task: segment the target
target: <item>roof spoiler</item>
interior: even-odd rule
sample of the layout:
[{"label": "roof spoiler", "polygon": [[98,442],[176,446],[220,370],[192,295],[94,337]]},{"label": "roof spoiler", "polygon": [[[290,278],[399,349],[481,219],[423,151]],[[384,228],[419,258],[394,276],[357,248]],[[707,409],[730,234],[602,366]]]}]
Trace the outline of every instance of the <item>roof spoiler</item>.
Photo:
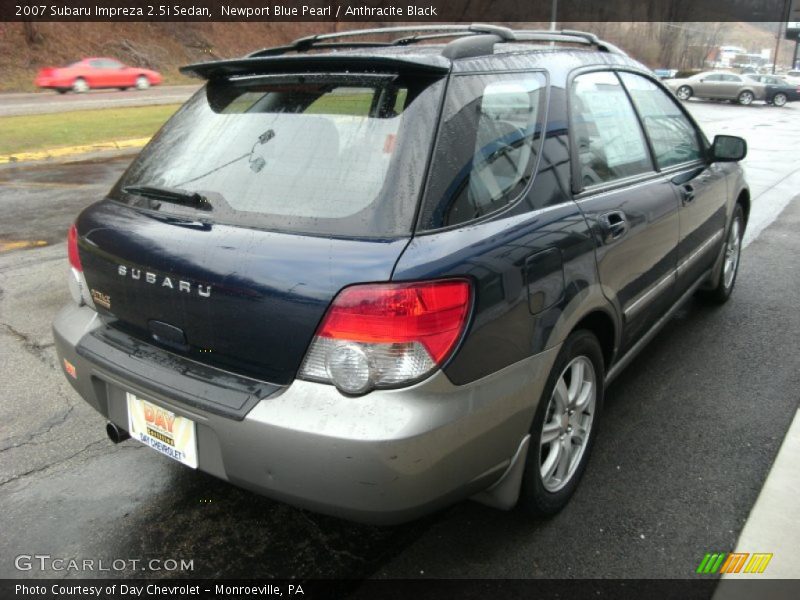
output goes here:
[{"label": "roof spoiler", "polygon": [[439,76],[447,74],[450,70],[449,61],[443,57],[431,56],[429,61],[402,57],[375,56],[365,55],[319,54],[315,55],[283,56],[261,56],[240,58],[191,64],[180,68],[180,72],[186,75],[207,79],[214,79],[270,73],[309,71],[316,69],[327,69],[335,65],[337,70],[370,71],[408,71]]}]

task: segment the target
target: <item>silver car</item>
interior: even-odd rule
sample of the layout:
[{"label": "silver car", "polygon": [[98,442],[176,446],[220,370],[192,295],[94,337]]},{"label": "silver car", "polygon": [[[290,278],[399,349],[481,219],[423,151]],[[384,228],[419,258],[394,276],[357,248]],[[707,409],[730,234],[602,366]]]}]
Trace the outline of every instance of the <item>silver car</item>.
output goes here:
[{"label": "silver car", "polygon": [[678,79],[666,80],[665,84],[674,92],[679,99],[685,101],[692,97],[716,100],[730,100],[746,106],[757,100],[765,100],[766,94],[766,89],[764,85],[743,76],[727,72],[704,72],[685,79]]}]

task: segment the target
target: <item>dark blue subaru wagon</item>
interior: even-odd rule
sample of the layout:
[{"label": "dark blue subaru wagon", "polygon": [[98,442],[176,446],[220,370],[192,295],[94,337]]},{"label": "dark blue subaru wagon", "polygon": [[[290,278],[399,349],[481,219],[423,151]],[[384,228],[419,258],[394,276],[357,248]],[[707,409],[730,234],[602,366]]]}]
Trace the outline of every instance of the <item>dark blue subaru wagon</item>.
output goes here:
[{"label": "dark blue subaru wagon", "polygon": [[282,501],[355,520],[384,523],[406,521],[468,497],[501,508],[520,506],[543,515],[564,507],[586,467],[603,405],[604,389],[691,294],[723,303],[734,286],[750,198],[739,162],[747,153],[744,139],[720,135],[710,144],[690,115],[649,70],[590,33],[514,30],[485,24],[370,30],[314,36],[237,59],[197,64],[183,69],[208,81],[161,129],[104,199],[83,211],[68,236],[72,302],[57,315],[53,329],[60,359],[70,382],[85,400],[108,419],[107,431],[114,442],[131,437],[182,463]]}]

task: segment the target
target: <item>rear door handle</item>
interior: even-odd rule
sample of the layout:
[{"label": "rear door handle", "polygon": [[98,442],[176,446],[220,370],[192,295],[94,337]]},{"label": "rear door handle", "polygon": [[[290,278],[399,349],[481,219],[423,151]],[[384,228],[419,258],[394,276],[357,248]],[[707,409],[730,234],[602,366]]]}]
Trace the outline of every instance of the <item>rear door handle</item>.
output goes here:
[{"label": "rear door handle", "polygon": [[685,206],[693,202],[695,198],[694,187],[690,184],[685,184],[678,189],[680,189],[681,199],[682,205]]},{"label": "rear door handle", "polygon": [[599,216],[598,221],[603,232],[603,240],[607,243],[618,239],[622,237],[627,233],[629,226],[625,213],[621,211],[612,211]]}]

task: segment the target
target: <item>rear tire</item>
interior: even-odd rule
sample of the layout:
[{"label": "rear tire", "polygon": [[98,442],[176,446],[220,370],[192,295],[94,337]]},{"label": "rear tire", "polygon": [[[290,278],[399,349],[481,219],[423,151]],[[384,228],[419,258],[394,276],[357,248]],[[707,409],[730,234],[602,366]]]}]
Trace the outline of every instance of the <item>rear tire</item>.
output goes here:
[{"label": "rear tire", "polygon": [[685,101],[689,100],[693,95],[693,91],[691,87],[686,85],[684,85],[677,88],[676,95],[680,100]]},{"label": "rear tire", "polygon": [[745,227],[744,212],[741,204],[737,203],[725,243],[722,267],[712,289],[698,291],[700,297],[714,304],[723,304],[729,299],[735,284],[740,261],[741,243]]},{"label": "rear tire", "polygon": [[588,461],[603,404],[605,371],[602,350],[596,337],[589,330],[579,330],[572,333],[564,343],[554,363],[535,414],[520,495],[519,505],[524,510],[535,515],[546,516],[555,514],[565,506],[575,491]]},{"label": "rear tire", "polygon": [[738,95],[737,100],[740,105],[747,106],[751,104],[755,98],[753,93],[747,90],[745,90]]},{"label": "rear tire", "polygon": [[72,85],[72,91],[76,93],[85,93],[89,91],[90,87],[86,80],[81,77],[77,77],[74,81]]},{"label": "rear tire", "polygon": [[772,99],[772,103],[774,106],[781,107],[785,106],[789,98],[783,93],[776,93]]}]

